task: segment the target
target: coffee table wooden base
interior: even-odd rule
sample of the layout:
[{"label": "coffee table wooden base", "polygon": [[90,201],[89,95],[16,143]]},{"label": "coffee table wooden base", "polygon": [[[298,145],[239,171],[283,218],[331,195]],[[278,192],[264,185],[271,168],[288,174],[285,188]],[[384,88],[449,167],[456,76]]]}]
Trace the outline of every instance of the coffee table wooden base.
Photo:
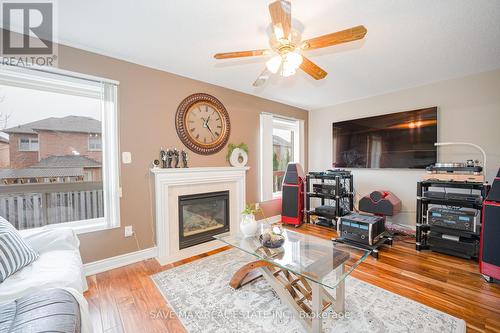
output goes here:
[{"label": "coffee table wooden base", "polygon": [[[237,289],[263,276],[269,283],[282,300],[291,308],[298,319],[307,330],[316,333],[322,332],[322,324],[323,314],[330,306],[334,305],[334,311],[338,313],[343,313],[345,306],[345,288],[343,279],[336,287],[335,297],[328,293],[323,286],[315,282],[309,280],[288,270],[278,267],[266,261],[259,260],[247,264],[238,270],[233,276],[230,282],[230,286]],[[340,265],[335,272],[338,276],[343,274],[344,270],[343,265]]]}]

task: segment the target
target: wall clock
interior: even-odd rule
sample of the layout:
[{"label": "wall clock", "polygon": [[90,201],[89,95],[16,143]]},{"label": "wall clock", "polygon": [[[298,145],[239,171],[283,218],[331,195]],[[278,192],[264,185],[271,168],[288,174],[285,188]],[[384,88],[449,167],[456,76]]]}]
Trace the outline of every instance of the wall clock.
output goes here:
[{"label": "wall clock", "polygon": [[183,144],[193,152],[204,155],[214,154],[224,148],[230,136],[230,121],[228,113],[223,104],[216,98],[210,95],[201,93],[197,93],[189,96],[180,103],[176,113],[176,127],[177,133]]}]

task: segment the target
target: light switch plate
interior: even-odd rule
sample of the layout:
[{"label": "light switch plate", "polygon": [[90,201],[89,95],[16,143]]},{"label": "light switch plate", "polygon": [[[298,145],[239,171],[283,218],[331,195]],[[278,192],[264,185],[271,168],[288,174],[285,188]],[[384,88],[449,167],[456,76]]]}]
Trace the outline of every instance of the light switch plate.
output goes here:
[{"label": "light switch plate", "polygon": [[132,157],[131,152],[122,152],[122,163],[125,164],[131,164],[132,162]]},{"label": "light switch plate", "polygon": [[134,233],[133,228],[132,226],[125,226],[125,237],[129,237],[133,236]]}]

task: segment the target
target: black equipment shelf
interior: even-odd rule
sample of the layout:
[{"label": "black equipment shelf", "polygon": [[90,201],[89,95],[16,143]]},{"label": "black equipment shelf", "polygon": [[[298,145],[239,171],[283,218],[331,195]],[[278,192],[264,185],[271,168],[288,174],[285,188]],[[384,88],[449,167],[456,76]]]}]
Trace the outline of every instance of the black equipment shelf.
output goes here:
[{"label": "black equipment shelf", "polygon": [[[332,222],[332,226],[336,224],[336,219],[339,217],[344,215],[343,212],[353,210],[353,202],[354,198],[353,189],[353,177],[351,172],[343,170],[330,170],[326,172],[311,172],[306,175],[306,205],[305,214],[307,223],[311,223],[311,215],[322,217]],[[321,205],[324,206],[329,204],[336,209],[334,214],[321,212],[317,212],[314,208],[311,208],[311,199],[316,198],[321,199]],[[314,192],[313,189],[314,185],[319,186],[328,186],[330,194]]]},{"label": "black equipment shelf", "polygon": [[374,258],[378,259],[379,257],[379,249],[382,245],[386,244],[390,246],[394,245],[393,244],[393,239],[391,235],[385,234],[384,236],[379,239],[376,243],[372,245],[364,244],[345,239],[342,237],[337,238],[333,238],[331,239],[332,241],[337,243],[346,244],[352,247],[370,251],[370,253]]},{"label": "black equipment shelf", "polygon": [[450,206],[466,208],[471,208],[479,210],[482,208],[482,204],[474,203],[469,201],[451,200],[441,199],[422,197],[421,200],[423,203],[441,205],[446,206]]},{"label": "black equipment shelf", "polygon": [[474,202],[466,200],[449,199],[443,198],[424,197],[425,192],[431,188],[440,188],[446,191],[446,189],[460,189],[478,192],[483,201],[486,197],[490,188],[488,184],[473,182],[443,181],[434,180],[426,180],[417,183],[416,232],[416,251],[431,249],[430,245],[428,244],[429,232],[434,231],[440,233],[445,233],[458,236],[473,237],[479,240],[479,232],[473,233],[463,230],[459,230],[448,228],[433,226],[429,225],[427,219],[427,213],[430,205],[437,205],[461,208],[472,208],[481,211],[482,207],[482,203]]}]

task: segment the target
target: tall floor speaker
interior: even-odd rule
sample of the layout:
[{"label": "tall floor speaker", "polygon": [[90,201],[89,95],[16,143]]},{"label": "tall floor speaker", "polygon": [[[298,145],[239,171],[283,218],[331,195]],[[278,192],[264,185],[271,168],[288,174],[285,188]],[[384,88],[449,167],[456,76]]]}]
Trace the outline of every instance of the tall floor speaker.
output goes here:
[{"label": "tall floor speaker", "polygon": [[484,278],[490,282],[492,278],[500,281],[500,169],[499,172],[493,183],[492,187],[483,205],[482,222],[480,249],[480,271]]},{"label": "tall floor speaker", "polygon": [[304,202],[305,174],[300,164],[296,163],[289,163],[284,176],[282,187],[282,209],[281,220],[283,223],[298,226],[302,223],[304,212]]}]

